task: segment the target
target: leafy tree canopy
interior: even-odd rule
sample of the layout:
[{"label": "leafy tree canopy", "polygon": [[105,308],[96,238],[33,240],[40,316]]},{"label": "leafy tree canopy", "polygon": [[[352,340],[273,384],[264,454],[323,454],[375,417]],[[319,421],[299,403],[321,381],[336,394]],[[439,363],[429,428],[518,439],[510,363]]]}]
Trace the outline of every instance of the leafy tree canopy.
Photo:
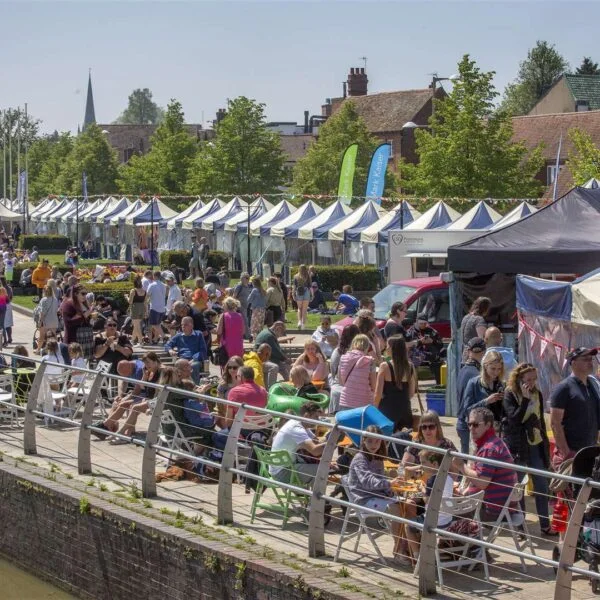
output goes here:
[{"label": "leafy tree canopy", "polygon": [[589,133],[575,128],[569,131],[569,137],[573,145],[573,151],[569,153],[566,165],[570,172],[576,185],[582,185],[591,178],[596,178],[600,179],[600,149],[593,142]]},{"label": "leafy tree canopy", "polygon": [[539,193],[540,184],[533,178],[544,162],[539,147],[529,154],[525,145],[512,143],[512,122],[507,113],[494,111],[494,100],[498,95],[492,83],[494,72],[482,72],[466,54],[458,65],[460,80],[456,82],[451,93],[443,100],[435,100],[435,111],[429,121],[429,130],[420,129],[415,131],[418,154],[421,160],[418,165],[402,164],[402,187],[417,194],[439,197],[488,198],[533,197]]},{"label": "leafy tree canopy", "polygon": [[501,105],[501,109],[513,115],[522,115],[527,114],[540,98],[551,86],[555,80],[569,68],[568,62],[558,53],[554,46],[545,41],[537,41],[535,46],[529,50],[526,60],[521,62],[516,80],[506,87]]},{"label": "leafy tree canopy", "polygon": [[576,74],[583,75],[600,75],[600,70],[597,63],[592,61],[591,57],[584,57],[580,66],[576,70]]},{"label": "leafy tree canopy", "polygon": [[162,121],[165,111],[152,100],[152,92],[147,88],[142,89],[138,88],[131,93],[128,98],[128,106],[114,122],[120,124],[156,124]]},{"label": "leafy tree canopy", "polygon": [[285,157],[282,151],[278,134],[266,128],[265,105],[254,100],[242,96],[229,101],[226,116],[216,125],[216,138],[205,144],[190,167],[187,189],[188,193],[233,193],[237,194],[266,192],[273,192],[284,182],[285,176],[284,167]]},{"label": "leafy tree canopy", "polygon": [[187,179],[187,172],[193,158],[197,151],[196,141],[189,135],[185,128],[184,113],[180,102],[172,98],[165,112],[164,118],[151,139],[151,149],[147,154],[140,156],[133,156],[127,164],[121,166],[118,181],[119,188],[123,193],[138,194],[143,192],[151,194],[179,194],[184,192]]},{"label": "leafy tree canopy", "polygon": [[64,193],[75,195],[83,194],[82,185],[82,175],[84,171],[87,175],[87,190],[89,194],[104,194],[116,191],[115,181],[117,173],[117,158],[116,153],[110,145],[98,125],[92,124],[74,140],[73,146],[62,166],[55,183],[57,189]]},{"label": "leafy tree canopy", "polygon": [[[342,160],[347,147],[357,142],[358,149],[353,187],[353,196],[364,196],[371,156],[380,141],[370,134],[364,121],[357,112],[354,103],[349,100],[344,102],[339,110],[320,128],[318,140],[310,146],[306,155],[296,164],[293,175],[293,188],[297,193],[310,194],[326,194],[333,195],[337,193]],[[388,172],[387,185],[396,183],[396,178]]]},{"label": "leafy tree canopy", "polygon": [[73,148],[74,139],[68,131],[60,134],[56,132],[52,135],[42,137],[33,142],[29,150],[28,157],[29,179],[29,195],[32,200],[38,200],[49,194],[59,194],[64,192],[58,186],[58,175],[65,164]]}]

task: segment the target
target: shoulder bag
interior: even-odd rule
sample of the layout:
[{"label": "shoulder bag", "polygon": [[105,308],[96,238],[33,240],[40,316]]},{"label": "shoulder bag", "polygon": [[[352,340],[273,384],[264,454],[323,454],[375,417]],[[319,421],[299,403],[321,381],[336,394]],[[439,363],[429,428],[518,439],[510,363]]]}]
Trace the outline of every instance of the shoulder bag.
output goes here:
[{"label": "shoulder bag", "polygon": [[224,367],[227,364],[229,357],[227,350],[223,344],[223,339],[225,332],[225,313],[222,313],[222,320],[221,343],[213,352],[211,359],[212,363],[216,366]]}]

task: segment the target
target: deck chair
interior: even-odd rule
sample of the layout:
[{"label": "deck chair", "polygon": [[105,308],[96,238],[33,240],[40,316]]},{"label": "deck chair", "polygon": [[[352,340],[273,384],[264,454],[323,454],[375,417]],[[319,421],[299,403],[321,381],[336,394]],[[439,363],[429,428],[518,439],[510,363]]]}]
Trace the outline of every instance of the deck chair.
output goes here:
[{"label": "deck chair", "polygon": [[[498,538],[504,528],[503,525],[507,525],[516,549],[521,552],[528,547],[532,555],[535,555],[530,533],[529,532],[525,516],[520,507],[515,511],[511,513],[510,506],[515,504],[519,505],[523,496],[529,480],[529,475],[525,474],[523,480],[516,484],[513,488],[495,522],[485,522],[484,526],[492,528],[486,537],[486,542],[493,543]],[[527,573],[527,571],[524,559],[520,556],[521,567],[522,573]],[[520,541],[519,536],[522,532],[524,535],[524,539]],[[520,526],[523,531],[516,531]]]},{"label": "deck chair", "polygon": [[[278,451],[270,451],[254,447],[259,465],[259,475],[271,482],[258,481],[252,503],[251,510],[251,523],[254,522],[257,507],[283,513],[282,529],[287,524],[290,505],[295,504],[306,507],[306,497],[300,497],[291,490],[282,488],[280,483],[273,478],[268,467],[280,467],[290,471],[290,477],[289,484],[299,487],[305,487],[298,477],[291,457],[288,451],[284,450]],[[274,505],[267,505],[259,502],[266,489],[272,489],[278,503]]]},{"label": "deck chair", "polygon": [[[479,562],[483,564],[485,579],[489,581],[489,571],[486,552],[482,547],[474,556],[473,550],[479,547],[474,543],[466,543],[443,550],[439,546],[440,538],[438,537],[435,549],[435,558],[439,584],[443,588],[443,569],[458,567],[459,572],[463,566],[468,566],[471,571]],[[483,530],[480,520],[480,512],[484,494],[483,490],[475,494],[467,496],[457,496],[449,498],[442,498],[440,511],[455,517],[472,514],[472,518],[479,526],[479,540],[483,540]],[[442,554],[451,554],[454,558],[450,560],[442,560]],[[417,564],[415,573],[419,572],[419,564]]]},{"label": "deck chair", "polygon": [[[15,395],[13,377],[12,375],[0,375],[0,400],[6,402],[15,403]],[[18,410],[13,407],[0,404],[0,420],[10,420],[10,427],[19,426],[18,415]]]},{"label": "deck chair", "polygon": [[[376,537],[371,529],[367,524],[367,519],[379,519],[384,525],[384,529],[378,535],[385,533],[391,533],[388,522],[385,518],[361,510],[360,506],[347,507],[344,520],[341,531],[339,540],[334,559],[334,563],[338,561],[339,556],[344,539],[349,539],[356,536],[356,541],[354,549],[355,554],[357,552],[362,532],[366,533],[378,556],[383,565],[387,567],[387,562],[378,546],[376,542]],[[341,478],[341,484],[347,497],[349,502],[356,504],[356,499],[350,490],[348,484],[347,475]],[[358,528],[355,533],[348,535],[346,533],[347,527],[351,519],[357,520],[358,524]]]}]

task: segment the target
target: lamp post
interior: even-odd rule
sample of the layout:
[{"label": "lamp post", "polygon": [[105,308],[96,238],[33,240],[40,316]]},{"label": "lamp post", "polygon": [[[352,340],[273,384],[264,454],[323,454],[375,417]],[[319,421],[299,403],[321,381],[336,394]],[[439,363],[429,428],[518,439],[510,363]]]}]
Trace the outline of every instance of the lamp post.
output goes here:
[{"label": "lamp post", "polygon": [[461,80],[460,75],[454,74],[449,77],[439,77],[435,72],[432,77],[432,81],[431,85],[432,91],[432,117],[435,111],[435,104],[434,99],[435,101],[436,83],[443,81],[449,81],[453,83]]}]

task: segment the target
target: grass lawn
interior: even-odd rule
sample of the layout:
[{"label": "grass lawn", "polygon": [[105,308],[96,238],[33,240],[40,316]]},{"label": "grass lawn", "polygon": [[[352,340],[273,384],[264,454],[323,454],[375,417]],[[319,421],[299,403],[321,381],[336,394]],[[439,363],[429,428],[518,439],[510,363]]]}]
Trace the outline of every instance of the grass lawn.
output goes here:
[{"label": "grass lawn", "polygon": [[37,296],[30,296],[15,295],[13,298],[13,303],[28,309],[33,310],[37,304],[33,302],[34,298],[37,298]]}]

